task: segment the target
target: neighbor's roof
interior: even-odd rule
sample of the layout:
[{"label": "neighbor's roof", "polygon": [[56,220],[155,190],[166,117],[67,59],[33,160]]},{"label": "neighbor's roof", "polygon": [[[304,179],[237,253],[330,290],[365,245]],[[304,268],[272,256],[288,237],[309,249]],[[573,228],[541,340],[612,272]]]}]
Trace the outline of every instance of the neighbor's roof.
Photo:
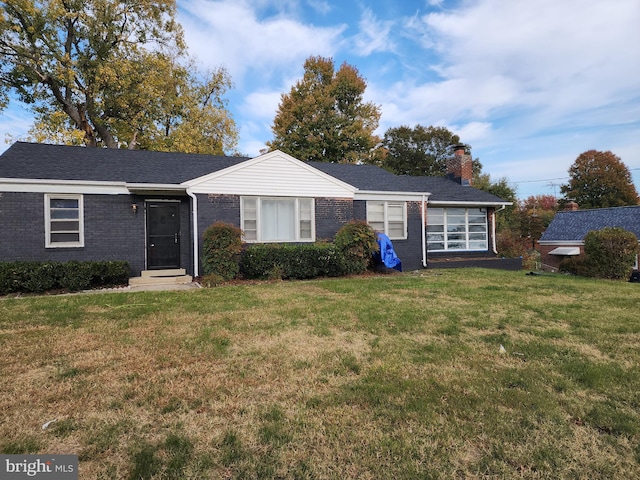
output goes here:
[{"label": "neighbor's roof", "polygon": [[581,242],[589,231],[601,229],[607,227],[619,227],[632,232],[640,239],[640,205],[623,207],[570,211],[562,211],[557,213],[548,227],[541,237],[539,242],[563,242],[572,241]]},{"label": "neighbor's roof", "polygon": [[[57,145],[16,142],[0,156],[0,178],[52,180],[123,182],[134,184],[153,184],[176,185],[248,161],[250,157],[235,157],[136,150],[76,147]],[[338,164],[318,162],[307,162],[313,167],[363,191],[430,193],[429,202],[440,202],[482,203],[496,205],[509,203],[492,194],[467,186],[463,186],[444,177],[415,177],[395,175],[377,166],[369,165]]]}]

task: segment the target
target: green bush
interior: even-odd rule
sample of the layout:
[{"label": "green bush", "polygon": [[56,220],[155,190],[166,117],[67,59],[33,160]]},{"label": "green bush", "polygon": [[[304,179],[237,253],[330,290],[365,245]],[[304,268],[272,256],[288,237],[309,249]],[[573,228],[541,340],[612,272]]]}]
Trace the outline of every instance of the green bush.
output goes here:
[{"label": "green bush", "polygon": [[326,243],[316,244],[259,244],[251,245],[243,252],[241,265],[243,277],[250,279],[306,279],[327,276],[333,277],[344,275],[346,271],[344,258],[334,244]]},{"label": "green bush", "polygon": [[62,289],[70,291],[76,291],[84,289],[127,284],[129,273],[129,264],[125,261],[108,261],[86,262],[73,261],[67,262],[0,262],[0,294],[17,293],[41,293],[48,290],[57,289]]},{"label": "green bush", "polygon": [[638,251],[638,240],[635,234],[621,228],[613,227],[607,227],[597,231],[591,231],[585,236],[584,243],[585,254],[597,277],[611,279],[625,279],[629,277]]},{"label": "green bush", "polygon": [[363,273],[372,265],[372,255],[379,250],[376,233],[365,221],[352,221],[341,228],[337,233],[335,239],[335,245],[345,258],[347,273],[351,273],[358,274]]},{"label": "green bush", "polygon": [[217,222],[207,228],[204,233],[202,262],[204,275],[216,275],[225,280],[229,280],[234,278],[238,275],[240,268],[240,261],[242,250],[242,238],[243,234],[240,228],[233,225],[222,222]]},{"label": "green bush", "polygon": [[586,277],[595,277],[597,276],[591,264],[586,257],[571,257],[565,259],[560,262],[559,267],[560,272]]},{"label": "green bush", "polygon": [[88,289],[91,285],[93,276],[91,263],[83,262],[71,261],[63,264],[57,269],[58,277],[57,279],[59,287],[69,291],[79,291],[84,289]]},{"label": "green bush", "polygon": [[627,279],[632,270],[638,250],[638,239],[633,233],[617,227],[607,227],[597,231],[591,231],[585,236],[584,243],[585,255],[582,257],[567,259],[560,263],[560,271],[582,276],[610,279]]}]

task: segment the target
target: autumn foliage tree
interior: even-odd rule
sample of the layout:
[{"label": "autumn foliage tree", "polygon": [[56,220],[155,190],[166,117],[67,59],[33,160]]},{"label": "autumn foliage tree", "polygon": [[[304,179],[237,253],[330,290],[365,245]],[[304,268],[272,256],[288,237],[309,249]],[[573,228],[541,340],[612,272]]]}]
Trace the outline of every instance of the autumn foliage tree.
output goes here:
[{"label": "autumn foliage tree", "polygon": [[632,181],[631,174],[629,170],[619,157],[615,155],[610,151],[603,152],[595,150],[590,150],[580,154],[569,170],[570,179],[567,185],[561,185],[561,192],[565,195],[564,202],[574,201],[583,209],[626,206],[638,204],[638,193]]},{"label": "autumn foliage tree", "polygon": [[31,106],[36,116],[36,124],[31,134],[37,141],[52,140],[61,143],[82,143],[88,146],[141,148],[219,153],[233,148],[237,141],[236,127],[225,108],[224,93],[231,83],[224,69],[200,73],[189,64],[180,25],[175,21],[176,9],[175,0],[15,0],[0,3],[0,107],[5,107],[12,95]]},{"label": "autumn foliage tree", "polygon": [[278,149],[305,161],[318,161],[342,163],[369,162],[380,139],[373,132],[378,126],[380,115],[379,107],[372,103],[363,101],[363,94],[366,88],[366,82],[360,75],[356,68],[345,63],[335,72],[333,59],[320,57],[310,57],[305,61],[303,78],[296,83],[288,94],[283,94],[272,127],[274,139],[266,144],[272,149]]}]

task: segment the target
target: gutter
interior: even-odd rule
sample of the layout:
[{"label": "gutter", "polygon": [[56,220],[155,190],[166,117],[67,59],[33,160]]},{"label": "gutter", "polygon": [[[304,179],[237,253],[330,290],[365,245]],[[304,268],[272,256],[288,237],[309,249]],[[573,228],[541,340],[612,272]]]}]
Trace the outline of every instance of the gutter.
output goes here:
[{"label": "gutter", "polygon": [[495,210],[492,214],[493,218],[492,225],[492,247],[493,253],[497,255],[498,254],[496,240],[496,219],[497,221],[496,215],[498,212],[504,210],[506,207],[506,205],[502,205],[499,209]]},{"label": "gutter", "polygon": [[186,191],[187,195],[192,198],[192,217],[193,235],[192,239],[193,243],[193,253],[194,259],[193,272],[193,276],[195,277],[199,276],[199,246],[198,223],[198,210],[197,206],[198,204],[196,195],[192,192],[190,188],[187,188]]},{"label": "gutter", "polygon": [[427,195],[422,195],[421,215],[422,225],[421,229],[422,237],[422,264],[423,268],[427,268],[427,257],[426,234],[426,201]]}]

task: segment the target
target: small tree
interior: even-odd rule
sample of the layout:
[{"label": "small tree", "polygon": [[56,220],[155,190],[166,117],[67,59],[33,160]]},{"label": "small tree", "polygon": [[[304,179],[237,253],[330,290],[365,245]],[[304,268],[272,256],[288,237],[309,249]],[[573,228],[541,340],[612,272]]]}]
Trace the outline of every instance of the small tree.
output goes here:
[{"label": "small tree", "polygon": [[241,229],[233,225],[222,222],[217,222],[212,225],[204,232],[202,265],[203,263],[203,273],[208,276],[214,275],[219,277],[224,280],[229,280],[234,278],[238,275],[240,268],[240,258],[242,251],[242,239],[243,233]]}]

